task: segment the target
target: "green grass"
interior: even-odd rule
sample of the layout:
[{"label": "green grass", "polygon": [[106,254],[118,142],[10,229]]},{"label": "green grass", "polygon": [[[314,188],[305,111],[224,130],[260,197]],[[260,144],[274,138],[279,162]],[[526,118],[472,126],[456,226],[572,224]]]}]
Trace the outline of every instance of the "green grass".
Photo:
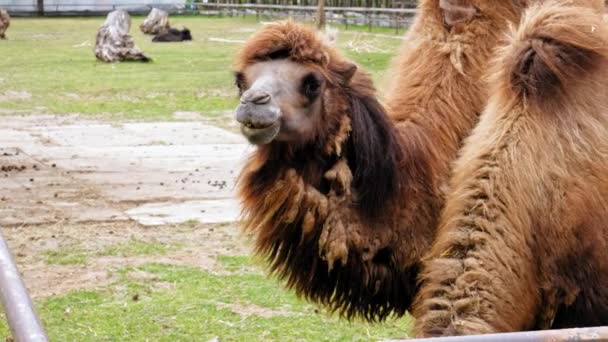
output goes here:
[{"label": "green grass", "polygon": [[232,272],[236,272],[241,270],[245,268],[249,265],[250,258],[246,256],[219,256],[218,260],[225,270]]},{"label": "green grass", "polygon": [[76,246],[72,246],[56,249],[46,251],[43,253],[46,263],[52,265],[84,265],[88,263],[91,258],[103,256],[131,257],[136,256],[164,255],[171,251],[180,248],[177,244],[165,244],[157,242],[148,242],[135,239],[131,239],[130,241],[109,246],[97,251],[88,251],[82,248]]},{"label": "green grass", "polygon": [[87,264],[88,258],[85,251],[79,248],[73,247],[68,247],[66,248],[46,251],[44,254],[47,264],[54,265],[82,265]]},{"label": "green grass", "polygon": [[[38,303],[38,310],[52,341],[207,341],[216,337],[221,341],[363,341],[406,337],[409,326],[409,319],[390,320],[384,324],[375,325],[359,322],[351,322],[333,317],[287,292],[275,281],[261,274],[235,274],[219,276],[204,272],[196,268],[158,264],[149,264],[133,269],[123,269],[119,272],[121,279],[118,283],[98,291],[79,291],[58,297],[53,297]],[[0,325],[0,335],[7,336],[8,331],[3,319]],[[141,273],[148,275],[142,280]]]},{"label": "green grass", "polygon": [[131,241],[110,246],[99,252],[98,255],[107,256],[117,256],[124,257],[154,255],[163,255],[176,248],[178,246],[154,242],[149,242],[133,239]]},{"label": "green grass", "polygon": [[[96,61],[92,52],[96,30],[103,21],[102,17],[84,18],[14,18],[7,32],[9,39],[0,43],[0,96],[7,91],[29,92],[30,99],[11,99],[0,102],[0,112],[39,113],[78,113],[113,119],[171,119],[174,111],[196,111],[208,116],[218,116],[237,105],[237,100],[232,75],[232,62],[240,44],[213,42],[210,38],[245,40],[261,25],[252,18],[209,18],[185,16],[172,18],[172,24],[178,27],[185,26],[192,30],[194,42],[167,44],[154,44],[137,29],[143,18],[133,17],[131,31],[137,45],[155,60],[151,64],[129,63],[106,64]],[[373,74],[375,80],[380,81],[400,43],[395,37],[383,36],[393,34],[392,30],[375,28],[373,32],[381,32],[382,36],[368,35],[363,28],[351,27],[348,31],[340,30],[338,36],[339,48]]]}]

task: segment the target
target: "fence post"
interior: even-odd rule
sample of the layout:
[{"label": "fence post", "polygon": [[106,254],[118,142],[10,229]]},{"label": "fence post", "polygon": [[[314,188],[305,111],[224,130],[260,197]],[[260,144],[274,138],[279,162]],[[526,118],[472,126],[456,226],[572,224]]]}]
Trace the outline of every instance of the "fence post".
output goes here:
[{"label": "fence post", "polygon": [[321,30],[325,28],[326,23],[325,10],[325,0],[318,0],[317,19],[317,29]]},{"label": "fence post", "polygon": [[44,16],[44,0],[37,0],[37,8],[38,16]]}]

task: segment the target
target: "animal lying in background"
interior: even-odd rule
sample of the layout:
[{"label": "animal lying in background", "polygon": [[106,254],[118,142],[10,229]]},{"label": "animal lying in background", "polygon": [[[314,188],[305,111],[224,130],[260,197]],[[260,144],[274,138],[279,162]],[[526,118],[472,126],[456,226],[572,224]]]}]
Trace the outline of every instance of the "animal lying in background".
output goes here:
[{"label": "animal lying in background", "polygon": [[193,40],[189,29],[185,28],[181,30],[173,29],[175,28],[171,28],[161,32],[155,36],[152,40],[154,42],[173,42],[188,41]]},{"label": "animal lying in background", "polygon": [[433,241],[451,165],[463,140],[469,133],[483,108],[487,92],[483,78],[494,48],[502,38],[509,24],[518,21],[523,8],[520,0],[445,0],[422,0],[417,20],[409,32],[395,71],[394,83],[385,109],[380,104],[369,76],[343,57],[315,32],[290,22],[267,24],[246,43],[238,57],[236,79],[241,95],[241,103],[235,112],[243,133],[258,148],[242,171],[239,184],[246,230],[256,237],[256,252],[267,258],[272,272],[285,280],[298,294],[349,317],[361,317],[371,321],[384,319],[392,314],[403,315],[409,308],[418,287],[416,281],[421,260]]},{"label": "animal lying in background", "polygon": [[96,38],[95,50],[94,50],[96,58],[105,62],[130,61],[136,61],[147,62],[152,60],[142,52],[139,48],[135,46],[133,39],[129,34],[131,23],[130,15],[125,10],[116,10],[109,13],[105,22],[98,30]]},{"label": "animal lying in background", "polygon": [[477,126],[467,140],[454,167],[451,186],[432,251],[426,258],[420,279],[421,288],[413,307],[417,336],[459,335],[537,329],[608,325],[608,27],[603,21],[603,0],[576,0],[571,1],[546,1],[529,9],[517,30],[512,33],[506,47],[499,50],[491,76],[489,100]]},{"label": "animal lying in background", "polygon": [[5,33],[8,28],[10,25],[10,17],[8,13],[5,9],[0,8],[0,39],[6,39],[6,37]]},{"label": "animal lying in background", "polygon": [[161,32],[170,28],[170,25],[167,12],[157,8],[153,8],[146,18],[143,23],[139,26],[141,31],[145,34],[155,35]]}]

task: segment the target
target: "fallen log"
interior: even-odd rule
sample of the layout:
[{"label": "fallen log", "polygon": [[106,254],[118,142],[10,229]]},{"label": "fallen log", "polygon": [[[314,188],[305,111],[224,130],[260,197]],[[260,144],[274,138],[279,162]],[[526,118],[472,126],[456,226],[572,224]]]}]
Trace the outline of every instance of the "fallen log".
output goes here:
[{"label": "fallen log", "polygon": [[96,38],[95,51],[96,58],[104,62],[135,61],[147,62],[152,60],[144,54],[142,50],[135,46],[133,39],[129,32],[131,24],[131,20],[129,14],[123,10],[116,10],[109,13],[104,24],[99,27]]},{"label": "fallen log", "polygon": [[5,33],[8,28],[10,25],[10,17],[8,13],[5,9],[0,8],[0,39],[6,39],[6,37]]},{"label": "fallen log", "polygon": [[170,30],[170,25],[167,12],[156,8],[153,8],[146,18],[143,23],[139,26],[141,31],[145,34],[156,35],[166,30]]}]

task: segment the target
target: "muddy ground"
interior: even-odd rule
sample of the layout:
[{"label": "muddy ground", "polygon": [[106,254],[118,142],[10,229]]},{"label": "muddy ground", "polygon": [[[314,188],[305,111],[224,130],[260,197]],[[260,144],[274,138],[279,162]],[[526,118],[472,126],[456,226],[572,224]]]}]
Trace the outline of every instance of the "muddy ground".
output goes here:
[{"label": "muddy ground", "polygon": [[[35,298],[62,294],[72,290],[106,285],[114,280],[112,270],[144,264],[150,261],[195,266],[213,272],[223,272],[215,261],[217,255],[244,255],[248,253],[247,244],[237,229],[238,205],[234,193],[237,171],[251,149],[238,134],[196,121],[115,124],[81,119],[77,116],[38,115],[34,116],[4,116],[0,122],[0,226],[12,249],[27,285]],[[162,255],[100,255],[82,264],[49,264],[49,254],[58,250],[66,253],[94,255],[110,246],[124,244],[131,241],[175,246]]]}]

